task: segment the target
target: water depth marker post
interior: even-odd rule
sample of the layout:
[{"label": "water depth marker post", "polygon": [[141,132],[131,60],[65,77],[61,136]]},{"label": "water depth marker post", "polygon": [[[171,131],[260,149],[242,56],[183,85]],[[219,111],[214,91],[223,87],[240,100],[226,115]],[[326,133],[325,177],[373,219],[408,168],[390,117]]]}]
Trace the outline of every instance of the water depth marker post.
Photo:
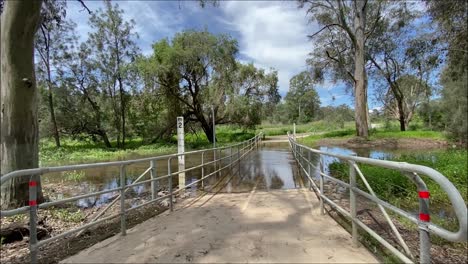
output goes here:
[{"label": "water depth marker post", "polygon": [[[178,154],[183,154],[185,150],[184,149],[184,118],[182,117],[177,117],[177,132],[178,150]],[[185,155],[179,155],[178,158],[178,170],[180,171],[184,171],[185,169]],[[185,172],[180,172],[179,175],[179,189],[183,190],[185,187]]]}]

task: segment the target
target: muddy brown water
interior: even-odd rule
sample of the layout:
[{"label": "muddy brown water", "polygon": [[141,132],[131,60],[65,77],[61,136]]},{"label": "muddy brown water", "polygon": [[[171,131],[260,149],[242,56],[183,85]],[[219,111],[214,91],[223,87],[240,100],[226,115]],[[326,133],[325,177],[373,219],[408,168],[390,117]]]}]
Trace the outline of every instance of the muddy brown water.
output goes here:
[{"label": "muddy brown water", "polygon": [[[189,192],[194,194],[201,189],[210,192],[249,192],[254,188],[261,190],[278,189],[292,189],[300,186],[295,163],[287,144],[277,144],[273,146],[260,148],[256,151],[252,151],[238,163],[235,163],[216,174],[188,188]],[[49,173],[42,176],[45,188],[48,189],[52,200],[63,198],[120,187],[119,166],[110,166],[67,172]],[[95,206],[102,206],[112,201],[119,192],[113,192],[100,195],[96,197],[85,198],[77,201],[77,206],[85,208]],[[126,183],[130,184],[150,166],[149,161],[129,165],[126,169]],[[150,193],[150,182],[141,185],[132,187],[128,192],[134,196]],[[185,157],[186,169],[201,164],[201,154],[190,154]],[[197,168],[186,172],[186,185],[201,178],[203,169]],[[156,167],[156,172],[158,176],[168,175],[168,159],[157,160]],[[158,182],[159,190],[168,190],[168,179],[163,179]],[[205,175],[214,172],[214,164],[209,164],[203,167]],[[204,163],[213,161],[213,152],[204,153]],[[177,172],[177,159],[171,159],[171,172]],[[173,175],[173,186],[178,187],[178,175]],[[230,164],[227,157],[218,167],[222,167]],[[230,154],[228,150],[222,153],[222,157],[226,157]],[[150,179],[150,172],[142,180]],[[218,158],[221,153],[217,152]]]},{"label": "muddy brown water", "polygon": [[[189,194],[196,195],[198,191],[227,193],[248,192],[253,190],[288,189],[300,188],[302,183],[307,183],[307,178],[298,176],[297,167],[287,142],[265,143],[257,151],[253,151],[243,158],[240,163],[236,163],[216,174],[188,188]],[[119,166],[111,166],[83,170],[74,172],[51,173],[43,175],[44,187],[49,189],[49,198],[53,200],[67,197],[110,189],[119,187]],[[368,149],[350,149],[339,147],[334,147],[321,146],[320,150],[327,152],[345,155],[355,155],[372,158],[390,160],[394,157],[409,153],[415,154],[415,150],[407,151],[403,150],[387,149],[372,150]],[[76,205],[83,208],[98,207],[108,204],[117,196],[119,192],[114,192],[78,200]],[[128,165],[126,171],[126,181],[129,185],[150,166],[149,161]],[[150,194],[150,183],[137,186],[131,187],[127,195],[134,197]],[[168,159],[157,160],[156,166],[157,176],[168,175]],[[201,154],[186,155],[186,169],[201,164]],[[201,178],[202,172],[201,168],[197,168],[186,173],[186,185]],[[339,160],[336,158],[323,156],[325,173],[329,173],[328,165]],[[454,212],[441,208],[437,208],[437,214],[441,217],[451,217]],[[158,190],[168,190],[168,179],[163,179],[158,182]],[[205,163],[213,160],[213,152],[205,152],[204,158]],[[205,175],[214,171],[214,164],[204,166]],[[171,172],[177,172],[177,159],[173,159],[171,163]],[[173,187],[178,187],[178,175],[173,175]],[[312,155],[313,162],[318,167],[318,157]],[[217,166],[226,166],[229,160],[225,159],[223,163]],[[229,151],[221,153],[223,157],[229,156]],[[143,179],[144,180],[150,179],[150,172]],[[314,175],[318,179],[318,170],[315,170]],[[338,191],[346,192],[346,188],[342,188]],[[427,149],[421,152],[427,154]],[[127,158],[137,158],[132,156]],[[417,213],[417,208],[413,209]]]}]

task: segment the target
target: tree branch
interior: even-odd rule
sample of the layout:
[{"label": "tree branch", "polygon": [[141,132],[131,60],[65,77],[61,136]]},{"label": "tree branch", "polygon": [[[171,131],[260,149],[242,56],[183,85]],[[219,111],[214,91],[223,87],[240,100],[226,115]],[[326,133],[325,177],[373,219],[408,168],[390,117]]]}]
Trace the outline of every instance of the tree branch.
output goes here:
[{"label": "tree branch", "polygon": [[88,11],[89,14],[92,14],[92,12],[86,5],[83,1],[84,0],[77,0],[83,7],[84,9]]}]

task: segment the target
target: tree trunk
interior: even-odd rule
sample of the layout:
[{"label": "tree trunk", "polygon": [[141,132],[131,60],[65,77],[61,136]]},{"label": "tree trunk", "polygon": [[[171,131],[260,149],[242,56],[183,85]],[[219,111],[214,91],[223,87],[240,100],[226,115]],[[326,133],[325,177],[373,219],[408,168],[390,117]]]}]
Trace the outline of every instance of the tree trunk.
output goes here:
[{"label": "tree trunk", "polygon": [[398,111],[400,126],[400,131],[406,131],[407,124],[406,120],[403,106],[403,102],[402,102],[401,98],[396,98],[398,107]]},{"label": "tree trunk", "polygon": [[106,147],[111,148],[112,146],[109,140],[106,132],[99,127],[100,130],[99,133],[102,138],[104,143]]},{"label": "tree trunk", "polygon": [[[47,70],[48,78],[47,82],[48,88],[48,101],[51,120],[53,127],[53,134],[56,144],[57,148],[61,146],[57,123],[55,115],[53,100],[52,87],[51,75],[49,61],[47,63]],[[49,60],[49,51],[47,51],[47,60]]]},{"label": "tree trunk", "polygon": [[[34,36],[39,24],[40,16],[40,10],[42,1],[4,1],[4,8],[1,18],[1,31],[0,35],[1,49],[1,93],[0,97],[1,107],[1,171],[1,175],[17,170],[33,168],[38,167],[38,120],[37,115],[38,109],[37,90],[34,69]],[[1,187],[1,208],[4,209],[27,205],[29,200],[28,183],[30,177],[26,176],[6,181]],[[43,200],[40,182],[38,182],[38,203]]]},{"label": "tree trunk", "polygon": [[125,139],[126,135],[125,124],[126,121],[125,116],[125,108],[126,108],[124,96],[124,92],[123,87],[122,80],[119,73],[118,81],[119,83],[120,102],[121,119],[122,141],[121,148],[125,149]]},{"label": "tree trunk", "polygon": [[111,148],[112,146],[108,138],[106,131],[102,128],[101,123],[101,115],[100,108],[96,102],[91,98],[86,88],[84,88],[81,84],[81,89],[86,97],[87,101],[88,101],[95,112],[97,126],[98,134],[101,136],[106,147]]},{"label": "tree trunk", "polygon": [[354,73],[355,85],[355,119],[357,136],[367,138],[369,134],[368,132],[367,93],[367,79],[365,65],[365,36],[364,32],[366,19],[365,15],[366,1],[354,1],[355,16],[354,20],[355,42],[355,69]]},{"label": "tree trunk", "polygon": [[202,128],[210,143],[213,143],[213,124],[210,124],[210,122],[206,120],[202,113],[198,113],[200,114],[196,114],[196,116],[202,127]]}]

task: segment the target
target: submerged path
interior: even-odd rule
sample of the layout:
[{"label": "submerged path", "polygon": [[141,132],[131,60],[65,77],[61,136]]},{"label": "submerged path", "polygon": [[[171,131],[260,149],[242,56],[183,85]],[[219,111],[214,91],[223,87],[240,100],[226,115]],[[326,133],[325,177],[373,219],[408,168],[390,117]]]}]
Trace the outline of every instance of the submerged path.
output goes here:
[{"label": "submerged path", "polygon": [[287,143],[281,144],[268,144],[251,154],[234,169],[232,175],[222,175],[213,182],[207,182],[205,187],[208,192],[202,192],[201,196],[190,198],[178,203],[172,213],[166,212],[128,230],[125,237],[117,235],[99,243],[63,261],[63,263],[128,263],[159,262],[163,263],[186,262],[225,263],[286,263],[335,262],[356,263],[361,262],[374,263],[378,261],[363,247],[356,248],[352,246],[351,236],[329,216],[320,214],[319,202],[314,193],[305,188]]},{"label": "submerged path", "polygon": [[185,262],[226,263],[243,263],[252,262],[271,263],[318,262],[375,263],[379,261],[363,247],[356,248],[352,246],[351,237],[346,231],[327,215],[320,215],[318,199],[306,189],[259,191],[254,187],[250,193],[211,194],[189,199],[178,205],[173,213],[165,213],[129,229],[125,237],[116,235],[63,261],[63,263],[125,263],[160,262],[164,263]]}]

